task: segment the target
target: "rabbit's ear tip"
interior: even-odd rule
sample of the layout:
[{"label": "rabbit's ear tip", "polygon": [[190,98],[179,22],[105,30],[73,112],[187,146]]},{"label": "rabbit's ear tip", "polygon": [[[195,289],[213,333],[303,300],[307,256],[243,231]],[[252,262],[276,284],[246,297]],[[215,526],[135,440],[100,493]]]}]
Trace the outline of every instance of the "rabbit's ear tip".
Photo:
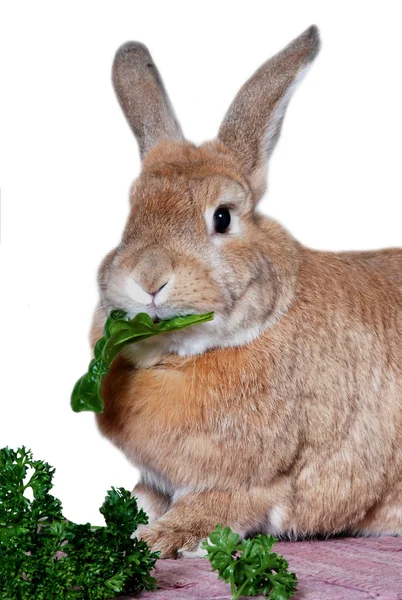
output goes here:
[{"label": "rabbit's ear tip", "polygon": [[310,37],[319,41],[319,36],[320,36],[318,27],[316,24],[312,24],[311,26],[306,29],[305,34]]},{"label": "rabbit's ear tip", "polygon": [[116,52],[115,59],[132,59],[144,57],[149,57],[150,55],[148,48],[140,42],[128,41],[121,45]]},{"label": "rabbit's ear tip", "polygon": [[319,28],[314,24],[307,29],[301,36],[310,47],[311,49],[311,55],[313,59],[319,51],[321,46],[321,42]]},{"label": "rabbit's ear tip", "polygon": [[162,141],[170,139],[175,140],[183,140],[183,134],[175,115],[158,70],[147,47],[140,42],[128,41],[119,47],[115,55],[112,66],[112,81],[118,100],[132,130],[137,138],[142,156],[153,146]]}]

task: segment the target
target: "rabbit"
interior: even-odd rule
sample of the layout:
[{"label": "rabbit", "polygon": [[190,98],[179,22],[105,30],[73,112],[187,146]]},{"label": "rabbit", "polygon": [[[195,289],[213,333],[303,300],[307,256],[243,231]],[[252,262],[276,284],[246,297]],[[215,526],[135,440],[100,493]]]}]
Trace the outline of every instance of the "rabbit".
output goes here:
[{"label": "rabbit", "polygon": [[92,346],[99,337],[108,312],[113,308],[124,309],[130,316],[146,311],[154,321],[214,311],[214,320],[128,346],[116,359],[103,383],[104,412],[95,416],[99,430],[121,450],[142,474],[132,492],[150,519],[134,533],[165,558],[202,556],[201,545],[218,523],[229,526],[243,538],[266,532],[284,539],[299,539],[309,536],[402,534],[402,249],[337,253],[312,250],[299,243],[278,223],[258,212],[258,202],[266,190],[267,166],[280,133],[285,112],[293,92],[318,53],[320,45],[319,30],[313,25],[257,70],[238,92],[224,119],[216,139],[197,146],[185,140],[159,74],[145,45],[129,41],[118,50],[113,63],[113,81],[119,103],[138,142],[143,166],[130,191],[130,213],[119,245],[103,259],[98,274],[100,297],[91,328]]}]

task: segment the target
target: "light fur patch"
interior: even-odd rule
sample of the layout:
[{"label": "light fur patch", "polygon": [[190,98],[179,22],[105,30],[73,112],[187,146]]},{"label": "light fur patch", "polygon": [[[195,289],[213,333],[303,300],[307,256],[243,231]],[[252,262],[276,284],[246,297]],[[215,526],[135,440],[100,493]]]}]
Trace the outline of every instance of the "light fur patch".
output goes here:
[{"label": "light fur patch", "polygon": [[269,532],[274,535],[280,535],[283,531],[283,524],[285,513],[284,508],[276,504],[269,512],[268,519],[269,517]]},{"label": "light fur patch", "polygon": [[147,515],[149,519],[149,524],[156,520],[157,515],[147,495],[140,492],[136,492],[135,495],[137,502],[138,509],[142,509]]},{"label": "light fur patch", "polygon": [[177,345],[173,343],[170,349],[175,352],[180,356],[192,356],[203,353],[210,348],[219,347],[227,347],[240,346],[249,343],[260,335],[264,326],[258,325],[245,329],[241,329],[233,323],[232,330],[228,327],[228,323],[220,315],[216,315],[213,321],[202,324],[199,328],[195,326],[188,329],[187,335],[183,337]]},{"label": "light fur patch", "polygon": [[137,282],[132,276],[126,276],[124,283],[124,289],[126,293],[131,299],[140,304],[146,305],[151,304],[152,300],[152,295],[146,292]]},{"label": "light fur patch", "polygon": [[166,495],[171,496],[173,495],[175,490],[172,486],[171,482],[165,477],[161,474],[152,469],[146,468],[141,468],[141,476],[144,484]]}]

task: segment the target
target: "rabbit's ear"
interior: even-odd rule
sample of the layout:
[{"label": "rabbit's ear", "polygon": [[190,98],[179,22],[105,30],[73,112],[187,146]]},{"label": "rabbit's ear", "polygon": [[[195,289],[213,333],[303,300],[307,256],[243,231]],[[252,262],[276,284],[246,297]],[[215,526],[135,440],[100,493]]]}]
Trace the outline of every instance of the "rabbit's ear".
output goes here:
[{"label": "rabbit's ear", "polygon": [[241,88],[230,107],[219,130],[218,138],[235,154],[243,165],[258,200],[265,191],[268,160],[278,140],[285,112],[290,99],[301,78],[319,51],[320,44],[319,33],[316,26],[311,26],[283,50],[261,66],[256,72]]},{"label": "rabbit's ear", "polygon": [[112,71],[112,78],[117,97],[128,122],[138,141],[141,157],[153,146],[165,140],[183,140],[183,135],[158,71],[147,48],[143,44],[136,42],[127,42],[119,48],[115,56]]}]

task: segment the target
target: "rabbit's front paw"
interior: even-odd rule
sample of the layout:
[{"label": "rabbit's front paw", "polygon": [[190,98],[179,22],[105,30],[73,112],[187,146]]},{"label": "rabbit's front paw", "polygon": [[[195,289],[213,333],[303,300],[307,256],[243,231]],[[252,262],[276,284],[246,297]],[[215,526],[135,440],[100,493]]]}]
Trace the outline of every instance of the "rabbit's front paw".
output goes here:
[{"label": "rabbit's front paw", "polygon": [[136,537],[147,542],[153,552],[157,551],[160,552],[160,558],[176,558],[179,554],[187,557],[194,556],[201,556],[199,548],[202,539],[187,531],[169,526],[160,521],[149,525],[140,525],[135,532]]},{"label": "rabbit's front paw", "polygon": [[130,362],[134,366],[138,368],[148,368],[153,366],[159,362],[167,353],[166,344],[166,337],[162,340],[155,340],[152,336],[152,343],[148,338],[127,346],[122,350],[122,354],[126,360]]}]

